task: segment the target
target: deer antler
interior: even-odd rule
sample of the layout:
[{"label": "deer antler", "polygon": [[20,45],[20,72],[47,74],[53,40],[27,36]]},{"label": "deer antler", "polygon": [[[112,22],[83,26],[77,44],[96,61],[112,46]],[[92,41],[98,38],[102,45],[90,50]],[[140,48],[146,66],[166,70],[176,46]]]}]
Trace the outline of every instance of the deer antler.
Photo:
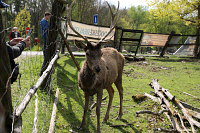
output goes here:
[{"label": "deer antler", "polygon": [[116,17],[119,10],[119,2],[118,0],[118,5],[117,9],[115,13],[113,13],[112,9],[109,3],[106,1],[106,2],[108,6],[110,11],[111,19],[110,31],[103,37],[101,39],[98,43],[99,44],[106,39],[107,36],[112,32],[115,27],[117,21],[118,20],[114,18]]},{"label": "deer antler", "polygon": [[82,38],[87,42],[85,43],[89,43],[88,39],[82,35],[77,31],[75,29],[72,24],[71,20],[72,12],[72,8],[76,1],[77,0],[74,0],[70,6],[69,8],[68,6],[68,14],[67,21],[69,26],[72,30],[72,31],[78,35],[78,36]]}]

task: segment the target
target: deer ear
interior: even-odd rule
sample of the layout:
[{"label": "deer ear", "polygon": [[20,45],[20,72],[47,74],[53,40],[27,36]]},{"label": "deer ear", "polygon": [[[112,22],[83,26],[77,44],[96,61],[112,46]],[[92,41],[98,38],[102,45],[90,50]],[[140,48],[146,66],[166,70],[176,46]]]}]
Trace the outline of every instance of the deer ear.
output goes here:
[{"label": "deer ear", "polygon": [[83,49],[85,50],[87,47],[82,41],[75,40],[75,43],[78,48]]}]

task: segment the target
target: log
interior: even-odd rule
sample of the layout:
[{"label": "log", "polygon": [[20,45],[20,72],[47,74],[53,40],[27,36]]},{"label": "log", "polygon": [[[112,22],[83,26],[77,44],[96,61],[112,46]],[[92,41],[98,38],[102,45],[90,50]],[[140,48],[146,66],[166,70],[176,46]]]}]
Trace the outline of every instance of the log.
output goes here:
[{"label": "log", "polygon": [[[183,113],[183,114],[185,117],[189,122],[191,126],[194,125],[198,127],[199,129],[200,127],[200,122],[197,121],[192,118],[192,117],[188,111],[189,110],[186,110],[182,104],[181,104],[179,100],[175,99],[174,102],[181,110]],[[195,132],[194,128],[192,126],[193,132]]]},{"label": "log", "polygon": [[160,86],[157,81],[158,80],[153,80],[151,84],[150,83],[151,87],[155,90],[155,92],[161,99],[166,105],[166,106],[169,111],[169,113],[170,119],[173,125],[173,128],[179,132],[182,132],[182,130],[178,123],[178,121],[172,116],[175,116],[175,112],[176,113],[178,112],[172,107],[171,106],[169,102],[164,96],[162,92],[161,93],[162,88],[160,88]]},{"label": "log", "polygon": [[49,73],[50,73],[53,66],[57,59],[58,59],[59,55],[59,51],[57,51],[54,57],[50,62],[47,68],[43,73],[42,75],[38,80],[36,84],[32,87],[24,98],[23,100],[17,108],[16,110],[15,117],[17,117],[21,116],[21,115],[24,111],[29,103],[31,99],[41,85],[42,83],[46,78]]},{"label": "log", "polygon": [[[198,127],[199,129],[200,127],[200,122],[197,121],[193,119],[191,115],[190,115],[188,111],[181,103],[178,99],[174,99],[176,98],[169,92],[168,91],[169,97],[168,98],[178,106],[178,107],[182,112],[185,118],[187,119],[191,126],[192,130],[193,133],[196,132],[194,128],[194,125]],[[158,88],[159,85],[157,81],[158,80],[153,80],[153,84],[157,86]],[[167,93],[166,96],[168,96]],[[165,93],[164,91],[163,93]],[[163,92],[163,89],[162,90]]]},{"label": "log", "polygon": [[144,93],[144,95],[151,99],[155,102],[160,102],[161,104],[161,99],[158,98],[147,93]]},{"label": "log", "polygon": [[184,102],[180,101],[181,104],[186,108],[194,111],[200,113],[200,109],[192,106]]},{"label": "log", "polygon": [[67,40],[64,36],[63,31],[62,33],[61,29],[57,30],[59,31],[59,33],[64,41],[64,45],[65,44],[72,59],[76,66],[78,71],[80,71],[80,67],[73,54],[67,42]]},{"label": "log", "polygon": [[38,116],[38,96],[36,91],[35,97],[36,95],[35,104],[35,111],[34,124],[32,133],[37,133],[38,132],[37,128]]},{"label": "log", "polygon": [[198,113],[192,110],[187,109],[190,115],[191,115],[196,118],[200,120],[200,113]]},{"label": "log", "polygon": [[[151,99],[156,102],[159,102],[161,105],[162,103],[161,99],[153,96],[147,93],[144,94]],[[175,125],[172,127],[175,127],[176,123],[173,117],[174,116],[169,116],[168,113],[164,112],[164,113],[172,123],[172,125]],[[182,126],[185,130],[187,132],[188,131],[183,124],[183,122],[182,118],[181,118],[179,113],[177,112],[178,117],[179,115],[179,119],[181,122]],[[164,107],[163,105],[161,106],[162,110],[166,110],[167,107]],[[176,129],[175,131],[177,131]]]},{"label": "log", "polygon": [[49,129],[48,133],[54,133],[55,123],[56,115],[57,105],[59,93],[59,89],[57,87],[56,93],[56,97],[54,101],[54,104],[51,118]]}]

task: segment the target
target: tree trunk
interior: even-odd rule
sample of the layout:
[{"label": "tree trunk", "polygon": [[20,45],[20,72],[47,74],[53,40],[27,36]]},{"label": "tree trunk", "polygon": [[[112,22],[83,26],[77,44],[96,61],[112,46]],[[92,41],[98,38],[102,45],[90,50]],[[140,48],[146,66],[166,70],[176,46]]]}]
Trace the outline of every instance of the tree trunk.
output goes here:
[{"label": "tree trunk", "polygon": [[[56,51],[56,45],[57,45],[56,41],[58,34],[58,29],[60,25],[60,19],[59,19],[63,13],[64,9],[63,11],[64,5],[64,1],[59,0],[55,0],[52,5],[52,13],[51,11],[52,16],[50,20],[49,34],[48,37],[47,45],[47,49],[45,49],[45,52],[43,65],[41,71],[41,76],[42,74],[46,69],[49,63],[49,62],[54,55]],[[42,85],[41,86],[44,90],[47,84],[48,85],[47,79],[50,79],[49,75],[44,81]]]},{"label": "tree trunk", "polygon": [[[7,84],[8,78],[9,78],[11,74],[11,69],[10,65],[9,58],[6,45],[5,46],[4,33],[0,33],[0,66],[0,101],[2,98],[2,103],[6,112],[5,116],[6,120],[5,123],[6,123],[5,127],[6,125],[7,132],[11,132],[12,128],[12,121],[9,116],[12,115],[12,104],[11,91],[10,84],[10,82],[8,87]],[[3,31],[3,22],[1,9],[0,11],[0,32]],[[7,86],[7,90],[8,89],[6,92],[6,86]]]},{"label": "tree trunk", "polygon": [[194,51],[194,53],[195,57],[200,58],[200,5],[198,5],[198,15],[197,28],[197,34],[196,45]]}]

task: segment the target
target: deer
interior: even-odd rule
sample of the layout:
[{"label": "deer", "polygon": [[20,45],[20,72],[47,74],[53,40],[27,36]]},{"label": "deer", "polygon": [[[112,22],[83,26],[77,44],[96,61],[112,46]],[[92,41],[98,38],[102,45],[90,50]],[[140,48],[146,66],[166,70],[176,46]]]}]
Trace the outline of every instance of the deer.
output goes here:
[{"label": "deer", "polygon": [[97,94],[96,110],[97,120],[97,132],[99,133],[101,132],[100,127],[100,114],[101,102],[103,93],[103,89],[107,90],[109,96],[109,100],[106,114],[104,118],[103,122],[107,122],[108,118],[109,120],[109,115],[113,99],[114,94],[114,90],[112,86],[113,82],[114,83],[119,93],[120,100],[120,104],[119,113],[117,118],[120,120],[123,114],[122,110],[123,98],[122,76],[124,64],[124,60],[125,60],[122,54],[117,51],[116,49],[109,47],[105,48],[101,48],[102,43],[108,36],[113,30],[115,28],[115,24],[117,20],[115,18],[119,9],[119,1],[118,3],[118,7],[116,12],[114,14],[108,2],[106,2],[109,8],[111,15],[111,24],[109,32],[104,36],[97,42],[93,42],[89,41],[86,37],[77,32],[73,26],[71,20],[71,16],[72,8],[75,2],[74,0],[68,9],[68,11],[67,22],[72,31],[79,37],[83,39],[86,42],[84,43],[80,41],[76,40],[75,39],[75,43],[77,47],[82,49],[84,50],[86,54],[86,58],[80,71],[78,75],[78,83],[79,87],[83,90],[84,94],[85,102],[84,111],[81,124],[79,129],[83,129],[86,123],[86,115],[88,110],[89,104],[89,97],[94,95]]}]

